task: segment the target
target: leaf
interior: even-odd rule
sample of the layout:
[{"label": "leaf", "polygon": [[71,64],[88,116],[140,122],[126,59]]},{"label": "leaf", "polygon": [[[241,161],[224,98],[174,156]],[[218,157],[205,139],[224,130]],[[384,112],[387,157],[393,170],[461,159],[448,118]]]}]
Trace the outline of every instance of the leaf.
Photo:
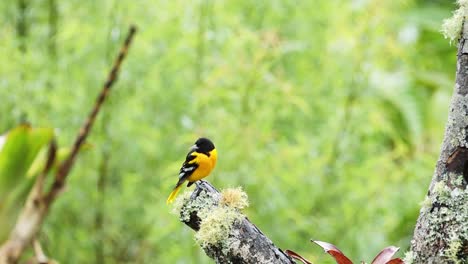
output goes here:
[{"label": "leaf", "polygon": [[374,258],[374,260],[370,263],[373,264],[385,264],[389,262],[393,256],[399,249],[398,247],[390,246],[385,248]]},{"label": "leaf", "polygon": [[32,163],[43,146],[50,142],[53,136],[53,130],[46,128],[33,128],[23,125],[13,129],[5,136],[3,146],[0,150],[0,195],[0,204],[6,194],[14,189],[24,178]]},{"label": "leaf", "polygon": [[[33,177],[39,174],[39,173],[43,171],[44,167],[45,167],[48,156],[48,149],[46,148],[42,148],[31,165],[29,169],[26,174],[27,177]],[[71,149],[71,147],[62,147],[57,150],[57,155],[51,169],[52,171],[54,170],[67,158],[70,153]],[[86,151],[92,148],[92,144],[84,143],[80,149],[80,151]]]},{"label": "leaf", "polygon": [[347,258],[337,247],[332,244],[325,242],[320,241],[316,241],[312,240],[312,242],[316,243],[318,245],[334,258],[338,264],[353,264],[352,261]]},{"label": "leaf", "polygon": [[404,261],[399,258],[394,258],[396,259],[393,259],[387,262],[386,264],[404,264]]},{"label": "leaf", "polygon": [[23,125],[10,130],[7,134],[0,136],[0,223],[2,223],[0,227],[0,242],[5,239],[15,220],[21,206],[24,202],[31,187],[34,182],[31,178],[26,178],[26,173],[37,156],[41,149],[45,149],[48,144],[52,139],[54,130],[46,128],[33,128]]},{"label": "leaf", "polygon": [[286,250],[285,253],[289,255],[291,258],[299,260],[304,263],[307,264],[311,264],[313,263],[309,261],[295,252],[290,250]]}]

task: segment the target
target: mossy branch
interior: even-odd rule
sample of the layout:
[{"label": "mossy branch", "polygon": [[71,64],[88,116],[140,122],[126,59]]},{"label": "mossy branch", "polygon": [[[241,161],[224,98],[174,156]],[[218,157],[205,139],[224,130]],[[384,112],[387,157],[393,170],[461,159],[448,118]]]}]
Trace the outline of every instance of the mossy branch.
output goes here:
[{"label": "mossy branch", "polygon": [[[457,24],[461,33],[458,47],[456,81],[441,151],[427,196],[422,206],[411,243],[411,250],[405,259],[405,263],[465,263],[468,258],[468,190],[467,184],[468,180],[468,118],[468,65],[468,26],[466,22]],[[465,12],[468,5],[468,0],[459,1],[461,11],[457,11],[456,16],[461,12]],[[458,29],[452,28],[453,32]]]},{"label": "mossy branch", "polygon": [[290,264],[294,262],[253,224],[247,218],[241,211],[244,207],[248,206],[247,195],[239,188],[223,190],[220,194],[212,185],[205,181],[201,181],[191,195],[187,193],[176,200],[175,210],[180,216],[181,221],[196,231],[195,239],[209,257],[215,260],[216,263],[244,263],[248,264],[269,263],[286,263]]}]

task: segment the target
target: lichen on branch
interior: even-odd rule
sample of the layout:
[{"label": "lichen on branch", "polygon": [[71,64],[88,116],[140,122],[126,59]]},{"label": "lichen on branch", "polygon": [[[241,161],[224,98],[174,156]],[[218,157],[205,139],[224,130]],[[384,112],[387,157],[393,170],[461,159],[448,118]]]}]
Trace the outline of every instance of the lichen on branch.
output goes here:
[{"label": "lichen on branch", "polygon": [[174,212],[179,215],[180,220],[197,232],[194,237],[196,241],[209,257],[215,260],[216,263],[245,263],[249,264],[268,263],[285,263],[289,264],[294,263],[291,258],[278,248],[253,224],[252,224],[241,211],[249,205],[247,194],[239,187],[224,190],[220,193],[211,185],[205,181],[201,181],[197,185],[193,193],[187,192],[178,197],[174,203]]},{"label": "lichen on branch", "polygon": [[458,0],[460,8],[454,12],[454,16],[444,22],[444,35],[452,40],[459,40],[457,59],[456,81],[452,98],[441,151],[427,196],[422,206],[411,244],[411,250],[405,258],[405,263],[465,263],[468,258],[468,153],[468,72],[468,25],[465,20],[468,13],[468,0]]},{"label": "lichen on branch", "polygon": [[452,17],[444,20],[443,23],[442,28],[442,32],[444,35],[444,37],[450,39],[451,43],[459,38],[461,34],[464,17],[466,17],[468,13],[468,0],[458,0],[457,2],[459,6],[459,8],[454,12]]},{"label": "lichen on branch", "polygon": [[219,193],[203,191],[194,199],[190,201],[190,192],[186,192],[175,200],[174,207],[174,213],[180,214],[180,220],[184,222],[189,222],[192,214],[196,213],[200,219],[199,227],[198,231],[195,235],[196,242],[204,249],[213,246],[230,246],[226,244],[233,225],[245,217],[240,210],[248,206],[249,202],[246,194],[240,187],[223,190]]},{"label": "lichen on branch", "polygon": [[[455,187],[454,190],[450,188],[442,181],[436,183],[433,190],[433,194],[430,199],[430,202],[425,204],[432,206],[423,208],[421,209],[427,212],[425,240],[430,241],[443,241],[443,244],[447,245],[442,252],[446,259],[452,261],[451,263],[463,263],[461,258],[464,248],[463,241],[468,241],[468,222],[466,221],[468,218],[468,188],[463,189]],[[450,225],[450,232],[441,232],[440,226]],[[455,208],[465,208],[461,211],[453,210]]]}]

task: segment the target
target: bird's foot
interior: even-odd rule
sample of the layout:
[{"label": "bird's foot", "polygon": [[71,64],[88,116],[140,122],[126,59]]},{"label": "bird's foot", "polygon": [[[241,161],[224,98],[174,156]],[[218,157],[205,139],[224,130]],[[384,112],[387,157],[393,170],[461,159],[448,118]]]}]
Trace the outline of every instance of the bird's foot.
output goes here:
[{"label": "bird's foot", "polygon": [[197,187],[197,188],[201,188],[201,186],[199,185],[206,183],[204,180],[198,180],[200,181],[196,181],[195,183]]}]

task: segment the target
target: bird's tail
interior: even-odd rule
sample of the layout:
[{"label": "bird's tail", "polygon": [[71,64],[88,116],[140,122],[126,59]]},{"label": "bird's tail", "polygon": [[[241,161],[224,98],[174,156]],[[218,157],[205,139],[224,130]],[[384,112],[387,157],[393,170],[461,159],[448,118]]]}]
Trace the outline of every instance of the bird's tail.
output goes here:
[{"label": "bird's tail", "polygon": [[173,190],[169,196],[166,202],[168,204],[172,203],[176,197],[182,186],[182,184],[178,184]]}]

